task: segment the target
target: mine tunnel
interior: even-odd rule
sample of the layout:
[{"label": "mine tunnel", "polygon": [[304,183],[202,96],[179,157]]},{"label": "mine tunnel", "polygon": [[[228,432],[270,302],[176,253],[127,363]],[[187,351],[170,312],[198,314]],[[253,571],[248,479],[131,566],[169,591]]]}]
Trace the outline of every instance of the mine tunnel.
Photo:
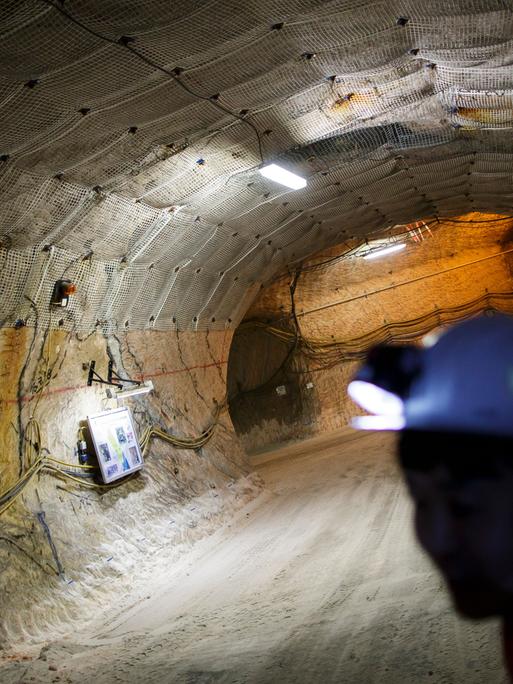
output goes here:
[{"label": "mine tunnel", "polygon": [[427,336],[467,319],[513,313],[512,8],[505,0],[374,2],[350,0],[144,0],[4,0],[0,4],[0,255],[0,436],[0,682],[155,683],[498,683],[505,681],[497,619],[473,623],[456,615],[440,575],[415,540],[410,499],[395,458],[396,433],[356,431],[351,421],[365,412],[349,398],[347,388],[371,347],[381,343],[420,345]]}]

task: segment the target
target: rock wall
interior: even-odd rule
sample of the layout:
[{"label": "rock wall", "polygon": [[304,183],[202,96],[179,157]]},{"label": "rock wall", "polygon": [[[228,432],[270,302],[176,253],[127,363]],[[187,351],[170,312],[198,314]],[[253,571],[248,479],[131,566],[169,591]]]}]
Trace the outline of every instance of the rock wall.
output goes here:
[{"label": "rock wall", "polygon": [[[210,441],[200,450],[182,450],[158,440],[153,440],[142,472],[114,489],[87,488],[67,478],[44,471],[36,477],[3,515],[0,537],[0,643],[40,640],[69,630],[75,619],[85,620],[102,609],[122,606],[125,594],[144,589],[144,580],[156,565],[171,564],[192,541],[213,531],[226,516],[258,492],[260,484],[250,473],[244,453],[225,409]],[[147,425],[156,425],[182,437],[195,437],[211,424],[226,392],[226,361],[231,338],[231,331],[204,333],[131,332],[106,338],[97,332],[84,339],[63,330],[41,329],[37,327],[5,328],[0,331],[0,373],[2,378],[0,401],[0,492],[14,483],[20,475],[29,418],[34,417],[42,427],[39,452],[76,465],[77,430],[87,416],[116,406],[116,400],[107,398],[104,385],[87,386],[87,365],[94,358],[99,375],[106,376],[109,355],[121,375],[153,380],[154,393],[123,400],[131,409],[140,435]]]},{"label": "rock wall", "polygon": [[[494,293],[512,293],[512,262],[511,221],[496,220],[493,215],[469,214],[453,222],[434,227],[419,243],[410,241],[403,252],[371,261],[356,257],[339,260],[333,258],[355,245],[350,244],[320,253],[305,263],[295,285],[294,302],[300,333],[306,340],[349,341],[374,332],[390,324],[414,319],[433,312],[440,312],[441,320],[445,320],[443,312],[449,307],[457,307]],[[339,363],[325,370],[319,370],[317,364],[291,353],[291,345],[274,338],[268,343],[264,354],[259,353],[261,339],[267,335],[264,329],[248,325],[249,321],[294,331],[290,287],[294,276],[286,274],[262,291],[248,312],[234,339],[229,364],[230,409],[233,421],[248,451],[259,451],[281,442],[292,441],[346,425],[354,413],[361,413],[347,397],[346,388],[358,362]],[[282,365],[287,354],[291,355],[288,364]],[[509,307],[505,298],[500,305]],[[319,269],[313,265],[325,263]]]}]

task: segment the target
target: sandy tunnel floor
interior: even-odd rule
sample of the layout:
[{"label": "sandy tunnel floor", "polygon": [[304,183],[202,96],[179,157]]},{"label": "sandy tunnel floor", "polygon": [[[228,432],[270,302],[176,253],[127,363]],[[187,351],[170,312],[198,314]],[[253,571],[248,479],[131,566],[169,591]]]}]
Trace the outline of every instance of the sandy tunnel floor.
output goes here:
[{"label": "sandy tunnel floor", "polygon": [[411,532],[411,507],[394,464],[391,438],[381,435],[362,435],[345,431],[280,450],[259,458],[258,470],[266,482],[266,492],[241,511],[232,522],[198,545],[174,567],[162,568],[162,573],[149,579],[143,595],[124,597],[123,609],[102,615],[93,629],[47,645],[39,658],[29,661],[0,664],[0,682],[161,683],[325,682],[386,683],[504,683],[497,623],[465,623],[454,616],[440,580],[416,546]]}]

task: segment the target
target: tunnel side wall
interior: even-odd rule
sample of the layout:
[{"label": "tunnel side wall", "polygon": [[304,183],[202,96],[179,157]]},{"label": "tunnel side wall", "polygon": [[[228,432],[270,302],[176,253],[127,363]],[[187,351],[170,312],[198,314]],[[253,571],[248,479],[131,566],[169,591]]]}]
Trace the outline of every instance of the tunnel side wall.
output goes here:
[{"label": "tunnel side wall", "polygon": [[[503,223],[484,223],[442,225],[418,243],[409,240],[405,252],[372,261],[354,258],[331,262],[320,269],[308,270],[313,264],[329,260],[346,250],[342,247],[325,251],[304,264],[305,268],[298,280],[294,298],[296,312],[301,334],[306,340],[348,341],[376,331],[385,326],[437,312],[446,320],[448,308],[466,304],[495,293],[512,293],[512,247],[510,229]],[[295,329],[291,317],[290,276],[286,276],[261,291],[235,336],[230,359],[229,382],[232,399],[230,404],[232,418],[246,448],[250,452],[265,450],[275,444],[296,440],[346,426],[353,416],[363,413],[347,397],[347,385],[359,362],[347,361],[319,370],[319,364],[295,354],[288,373],[275,372],[286,356],[287,346],[275,338],[268,342],[265,355],[258,354],[258,341],[264,334],[261,328],[252,328],[248,321],[268,324],[291,331]],[[491,220],[483,215],[467,215],[464,219],[472,221]],[[436,315],[429,325],[436,327]]]},{"label": "tunnel side wall", "polygon": [[[136,591],[141,577],[151,575],[153,567],[171,565],[192,542],[216,530],[223,518],[254,496],[261,487],[256,477],[249,475],[245,455],[225,409],[210,441],[200,450],[179,449],[162,441],[152,440],[143,470],[136,477],[109,491],[91,489],[45,471],[33,480],[3,516],[0,537],[0,624],[2,643],[45,637],[68,630],[75,619],[86,620],[112,600],[121,606],[128,591]],[[19,478],[26,427],[31,415],[40,423],[42,433],[39,454],[49,454],[67,463],[77,464],[78,427],[88,416],[116,406],[116,400],[107,399],[104,385],[86,386],[87,364],[94,358],[99,375],[106,377],[109,354],[121,375],[153,380],[155,392],[123,401],[130,408],[140,437],[145,426],[156,425],[181,437],[196,437],[211,425],[226,392],[226,360],[232,332],[201,333],[131,332],[106,338],[97,332],[81,341],[74,333],[25,327],[0,330],[0,372],[2,377],[0,415],[0,488],[2,492]]]}]

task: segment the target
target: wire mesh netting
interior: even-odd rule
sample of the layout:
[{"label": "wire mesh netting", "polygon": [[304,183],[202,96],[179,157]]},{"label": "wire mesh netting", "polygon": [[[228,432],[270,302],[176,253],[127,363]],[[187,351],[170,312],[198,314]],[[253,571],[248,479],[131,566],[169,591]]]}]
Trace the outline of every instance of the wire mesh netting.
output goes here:
[{"label": "wire mesh netting", "polygon": [[[46,322],[86,333],[98,326],[107,331],[123,328],[202,329],[234,326],[257,287],[288,264],[351,236],[364,236],[409,220],[481,210],[510,214],[512,198],[513,11],[507,0],[366,1],[362,0],[250,0],[127,1],[115,0],[26,0],[3,3],[0,9],[0,176],[1,322]],[[308,187],[295,193],[260,176],[257,168],[268,160],[279,162],[308,179]],[[56,279],[71,278],[79,288],[66,310],[50,319],[49,299]]]}]

